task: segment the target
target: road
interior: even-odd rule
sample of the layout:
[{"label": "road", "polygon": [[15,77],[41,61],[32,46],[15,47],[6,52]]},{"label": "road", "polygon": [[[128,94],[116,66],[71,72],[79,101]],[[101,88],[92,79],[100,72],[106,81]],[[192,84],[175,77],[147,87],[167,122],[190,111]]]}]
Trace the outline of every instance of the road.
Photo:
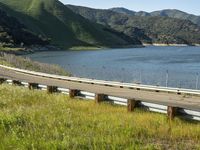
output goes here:
[{"label": "road", "polygon": [[181,95],[174,93],[159,92],[153,91],[147,91],[134,89],[126,88],[114,87],[107,85],[92,84],[86,83],[81,83],[77,81],[69,81],[62,79],[56,79],[37,75],[33,75],[16,71],[0,67],[0,78],[4,78],[12,80],[17,80],[22,82],[35,83],[42,84],[40,85],[55,86],[61,88],[74,89],[82,91],[85,91],[98,94],[103,94],[122,98],[139,100],[140,101],[152,103],[159,104],[167,106],[171,106],[181,108],[197,111],[200,111],[200,98],[199,96],[191,95]]}]

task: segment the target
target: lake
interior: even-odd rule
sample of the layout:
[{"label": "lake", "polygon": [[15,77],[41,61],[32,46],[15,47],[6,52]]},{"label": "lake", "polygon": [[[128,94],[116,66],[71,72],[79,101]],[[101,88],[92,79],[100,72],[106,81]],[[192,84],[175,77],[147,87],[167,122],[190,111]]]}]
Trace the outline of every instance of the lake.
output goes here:
[{"label": "lake", "polygon": [[38,52],[33,54],[25,55],[33,60],[41,62],[53,64],[57,64],[64,68],[75,76],[80,77],[92,78],[97,79],[117,81],[146,84],[153,85],[157,85],[173,87],[180,87],[185,88],[200,89],[200,80],[199,76],[200,70],[200,47],[158,47],[151,46],[143,48],[114,49],[109,49],[94,51],[59,51],[55,52],[51,51],[45,52]]}]

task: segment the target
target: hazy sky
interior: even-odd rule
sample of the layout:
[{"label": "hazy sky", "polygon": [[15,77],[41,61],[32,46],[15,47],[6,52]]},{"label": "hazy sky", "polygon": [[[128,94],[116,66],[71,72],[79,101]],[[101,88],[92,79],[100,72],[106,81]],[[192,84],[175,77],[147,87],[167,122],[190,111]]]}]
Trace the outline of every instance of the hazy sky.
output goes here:
[{"label": "hazy sky", "polygon": [[84,6],[96,8],[105,8],[120,7],[124,7],[132,10],[139,11],[141,10],[150,12],[152,11],[164,9],[178,9],[186,12],[195,14],[200,16],[200,0],[59,0],[62,2],[66,4],[70,4]]}]

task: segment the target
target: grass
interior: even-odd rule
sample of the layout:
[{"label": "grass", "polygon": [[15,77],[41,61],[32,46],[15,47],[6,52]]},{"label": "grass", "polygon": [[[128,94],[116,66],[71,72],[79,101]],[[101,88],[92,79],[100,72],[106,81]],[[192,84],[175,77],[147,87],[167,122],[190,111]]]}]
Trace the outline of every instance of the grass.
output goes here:
[{"label": "grass", "polygon": [[100,50],[104,48],[105,47],[99,47],[85,46],[76,46],[71,48],[68,50],[77,51],[82,51],[85,50],[83,51],[88,50],[86,51]]},{"label": "grass", "polygon": [[0,51],[6,51],[4,52],[9,51],[23,51],[25,49],[23,48],[19,48],[15,47],[17,48],[13,47],[4,47],[0,46]]},{"label": "grass", "polygon": [[30,91],[26,88],[7,85],[0,85],[0,149],[39,149],[43,150],[48,149],[64,149],[99,149],[97,150],[106,149],[177,149],[200,149],[200,124],[188,122],[176,118],[173,122],[169,123],[165,115],[158,114],[137,110],[133,113],[127,113],[126,108],[119,106],[113,106],[106,104],[97,105],[92,101],[83,101],[76,99],[70,99],[68,96],[60,94],[49,95],[42,91]]},{"label": "grass", "polygon": [[71,74],[64,70],[64,69],[57,65],[54,65],[32,61],[31,59],[13,55],[12,54],[0,53],[0,64],[2,65],[11,66],[9,67],[14,67],[22,69],[35,71],[39,72],[43,72],[45,73],[61,75],[70,76]]}]

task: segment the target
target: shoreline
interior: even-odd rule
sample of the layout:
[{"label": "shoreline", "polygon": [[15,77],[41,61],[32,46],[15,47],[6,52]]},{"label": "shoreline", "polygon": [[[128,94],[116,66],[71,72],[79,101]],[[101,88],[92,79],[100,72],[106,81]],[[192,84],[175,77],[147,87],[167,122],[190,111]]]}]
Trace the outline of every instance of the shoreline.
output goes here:
[{"label": "shoreline", "polygon": [[21,56],[19,55],[25,55],[38,52],[59,51],[93,51],[99,50],[112,49],[117,49],[122,48],[120,49],[133,48],[143,48],[147,46],[164,47],[170,46],[173,47],[185,47],[189,46],[196,47],[200,47],[200,44],[190,44],[192,45],[186,44],[173,44],[155,43],[151,44],[145,43],[142,44],[144,45],[129,45],[121,47],[85,47],[87,46],[72,47],[67,49],[63,48],[63,49],[56,46],[51,45],[43,46],[35,45],[28,47],[24,47],[20,49],[22,50],[0,50],[0,52],[5,53]]},{"label": "shoreline", "polygon": [[181,47],[194,46],[199,47],[200,45],[200,44],[172,44],[158,43],[149,44],[147,43],[143,43],[144,46],[161,46],[165,47],[170,46]]},{"label": "shoreline", "polygon": [[25,55],[38,52],[42,52],[55,51],[59,52],[60,51],[94,51],[99,50],[112,49],[116,49],[120,48],[124,49],[129,48],[142,48],[146,46],[142,45],[129,45],[121,47],[89,47],[85,46],[73,47],[67,49],[63,48],[63,49],[56,46],[50,45],[45,46],[33,45],[34,46],[19,48],[19,50],[14,50],[16,48],[13,48],[13,50],[4,50],[0,50],[0,54],[2,51],[2,53],[6,53],[16,55]]}]

